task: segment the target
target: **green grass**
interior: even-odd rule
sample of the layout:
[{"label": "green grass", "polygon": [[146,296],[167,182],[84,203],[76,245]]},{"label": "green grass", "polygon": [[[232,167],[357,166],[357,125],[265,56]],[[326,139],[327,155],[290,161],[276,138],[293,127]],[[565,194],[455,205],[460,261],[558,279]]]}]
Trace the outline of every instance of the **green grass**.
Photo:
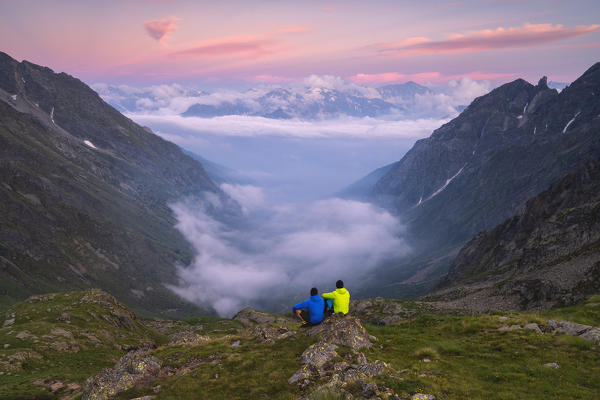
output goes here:
[{"label": "green grass", "polygon": [[[544,320],[540,314],[516,314],[510,314],[508,321],[501,323],[495,315],[468,316],[424,315],[400,325],[378,326],[366,326],[369,332],[379,338],[377,344],[367,353],[368,357],[389,361],[396,370],[406,370],[403,381],[386,378],[384,382],[398,393],[407,396],[420,391],[434,394],[440,399],[584,399],[598,398],[600,394],[600,348],[579,338],[563,335],[539,334],[524,330],[505,332],[496,331],[500,326],[508,324],[519,324]],[[585,305],[579,305],[565,311],[557,310],[554,314],[579,315]],[[543,363],[557,362],[561,368],[557,370],[543,367]],[[593,319],[586,313],[591,325],[600,325],[600,318]],[[423,357],[431,359],[430,363],[422,362]]]},{"label": "green grass", "polygon": [[[166,343],[167,339],[157,332],[144,326],[135,316],[111,296],[99,291],[90,291],[66,293],[38,296],[16,304],[5,312],[6,315],[15,315],[15,323],[0,330],[0,399],[23,398],[58,398],[65,394],[64,388],[53,395],[45,386],[33,384],[37,379],[82,385],[87,378],[108,367],[112,367],[129,348],[158,343]],[[51,347],[59,341],[68,345],[76,343],[78,352],[69,352]],[[10,358],[24,353],[34,356],[27,357],[19,368],[10,363]],[[131,321],[130,327],[120,325],[116,314],[129,317]],[[68,322],[56,320],[65,312],[71,317]],[[56,333],[56,329],[70,333],[73,337],[66,337]],[[30,336],[16,337],[25,332]]]},{"label": "green grass", "polygon": [[[163,388],[156,399],[256,399],[260,398],[293,399],[298,397],[298,387],[287,383],[287,379],[300,367],[299,357],[308,346],[315,342],[315,338],[302,335],[297,335],[273,344],[267,344],[246,335],[219,338],[202,346],[187,346],[165,347],[157,349],[154,355],[163,361],[164,367],[179,368],[189,363],[196,363],[197,367],[189,374],[159,380],[145,387],[140,387],[121,393],[119,398],[126,399],[154,393],[152,389],[158,384]],[[232,347],[231,343],[238,340],[242,343],[240,347]]]}]

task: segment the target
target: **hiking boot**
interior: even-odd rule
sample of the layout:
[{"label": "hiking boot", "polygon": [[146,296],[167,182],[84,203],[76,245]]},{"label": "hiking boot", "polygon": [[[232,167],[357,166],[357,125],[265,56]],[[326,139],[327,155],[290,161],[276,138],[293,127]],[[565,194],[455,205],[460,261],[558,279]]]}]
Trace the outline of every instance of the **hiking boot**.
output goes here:
[{"label": "hiking boot", "polygon": [[302,321],[302,324],[301,322],[300,328],[307,328],[311,326],[311,324],[310,324],[306,321]]}]

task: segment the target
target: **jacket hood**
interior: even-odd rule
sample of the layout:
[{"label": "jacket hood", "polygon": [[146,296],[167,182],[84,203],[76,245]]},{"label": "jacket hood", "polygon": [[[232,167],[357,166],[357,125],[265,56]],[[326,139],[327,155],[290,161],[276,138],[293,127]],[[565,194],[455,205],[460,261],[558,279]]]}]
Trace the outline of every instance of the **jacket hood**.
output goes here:
[{"label": "jacket hood", "polygon": [[340,294],[346,294],[348,291],[347,292],[346,288],[336,288],[336,292]]}]

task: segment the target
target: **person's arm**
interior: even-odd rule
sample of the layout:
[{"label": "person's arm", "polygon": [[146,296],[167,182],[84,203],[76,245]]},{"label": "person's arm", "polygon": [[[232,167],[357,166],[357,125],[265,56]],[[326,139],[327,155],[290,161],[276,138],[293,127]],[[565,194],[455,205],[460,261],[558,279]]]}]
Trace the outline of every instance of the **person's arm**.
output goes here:
[{"label": "person's arm", "polygon": [[321,296],[325,299],[334,299],[335,297],[335,292],[330,292],[328,293],[323,293]]},{"label": "person's arm", "polygon": [[293,311],[300,310],[298,309],[308,308],[309,304],[309,300],[306,300],[306,301],[299,303],[293,306]]}]

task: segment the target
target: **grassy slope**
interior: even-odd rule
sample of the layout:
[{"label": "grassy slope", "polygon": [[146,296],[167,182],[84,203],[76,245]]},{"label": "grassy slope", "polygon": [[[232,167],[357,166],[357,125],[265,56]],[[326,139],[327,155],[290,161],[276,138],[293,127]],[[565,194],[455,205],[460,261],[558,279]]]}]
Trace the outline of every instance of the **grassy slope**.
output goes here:
[{"label": "grassy slope", "polygon": [[[382,326],[364,324],[369,333],[377,337],[372,348],[364,352],[369,360],[379,359],[390,363],[394,369],[401,371],[402,379],[378,378],[374,380],[393,389],[401,396],[408,396],[418,392],[431,393],[442,399],[590,399],[600,397],[600,347],[577,338],[564,335],[538,334],[531,331],[498,332],[499,326],[535,322],[544,325],[547,319],[567,320],[596,326],[600,325],[600,296],[595,296],[584,304],[542,313],[518,313],[504,314],[509,320],[501,322],[498,315],[473,316],[441,314],[404,302],[405,308],[418,311],[416,315],[398,324]],[[182,330],[193,330],[213,337],[211,342],[197,346],[165,346],[165,337],[145,328],[134,334],[138,341],[152,341],[160,345],[153,354],[164,362],[162,366],[177,369],[188,366],[192,372],[178,376],[169,376],[120,394],[119,398],[126,399],[155,393],[153,388],[162,387],[156,399],[224,399],[249,398],[294,399],[301,393],[296,386],[287,384],[287,380],[300,366],[299,355],[317,339],[301,335],[296,335],[273,344],[262,343],[235,321],[203,317],[181,321],[164,333],[170,333]],[[23,370],[8,377],[0,375],[0,398],[41,395],[52,398],[51,392],[30,383],[42,376],[67,382],[82,383],[86,377],[114,364],[124,350],[109,346],[73,354],[42,352],[44,360],[25,363]],[[544,367],[544,363],[557,362],[561,368],[556,370]],[[21,344],[15,339],[10,339],[11,351]],[[5,328],[0,331],[0,342],[7,340]],[[133,338],[126,335],[120,339],[125,344]],[[342,356],[350,350],[342,348],[337,351]],[[230,346],[239,339],[241,347]],[[72,324],[79,324],[79,319],[72,318]],[[0,348],[0,355],[5,355],[7,350]],[[355,387],[352,392],[360,393],[360,387]],[[47,324],[57,317],[50,315]],[[32,326],[28,330],[33,333],[37,329]]]},{"label": "grassy slope", "polygon": [[[68,383],[82,384],[89,376],[115,364],[128,348],[166,342],[166,338],[141,324],[137,317],[111,296],[97,290],[35,296],[23,302],[18,303],[6,311],[7,316],[15,314],[15,322],[11,326],[0,328],[0,376],[0,398],[6,399],[31,397],[42,398],[57,398],[45,386],[32,383],[38,379]],[[79,351],[73,352],[52,346],[60,342]],[[15,367],[14,358],[25,356],[21,369]],[[56,320],[64,313],[69,313],[70,322]],[[16,337],[23,332],[29,335],[21,338]],[[72,333],[72,337],[56,329]],[[127,318],[132,322],[128,325],[123,322]],[[64,395],[65,391],[59,391],[56,395]]]}]

